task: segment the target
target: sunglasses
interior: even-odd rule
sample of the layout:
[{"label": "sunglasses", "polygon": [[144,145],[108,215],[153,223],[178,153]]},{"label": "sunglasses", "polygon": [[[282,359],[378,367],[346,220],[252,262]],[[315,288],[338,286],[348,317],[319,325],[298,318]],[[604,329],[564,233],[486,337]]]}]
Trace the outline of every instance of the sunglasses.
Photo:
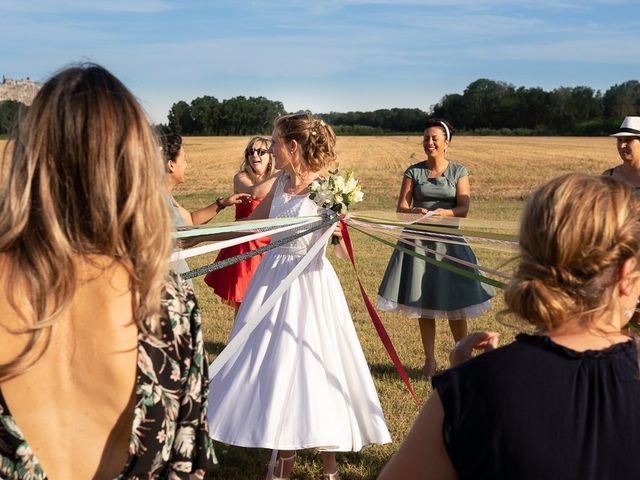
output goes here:
[{"label": "sunglasses", "polygon": [[266,149],[248,149],[247,152],[248,156],[252,156],[255,154],[259,155],[257,156],[262,156],[268,153],[268,150]]}]

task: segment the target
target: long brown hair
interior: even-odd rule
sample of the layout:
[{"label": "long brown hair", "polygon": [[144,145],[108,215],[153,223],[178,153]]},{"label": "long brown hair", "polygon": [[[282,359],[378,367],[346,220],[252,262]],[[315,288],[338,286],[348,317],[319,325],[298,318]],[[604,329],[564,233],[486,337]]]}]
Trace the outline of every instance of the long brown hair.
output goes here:
[{"label": "long brown hair", "polygon": [[6,290],[8,300],[21,318],[24,326],[19,332],[28,334],[30,339],[22,354],[8,364],[0,365],[0,381],[15,375],[39,359],[49,344],[51,330],[60,314],[72,301],[78,282],[75,259],[89,260],[94,255],[109,257],[130,270],[130,286],[134,300],[133,313],[139,328],[144,331],[158,319],[162,287],[168,276],[168,258],[171,246],[169,216],[162,197],[163,168],[159,146],[142,109],[127,88],[107,70],[95,64],[83,64],[62,70],[44,84],[10,140],[12,153],[8,173],[0,199],[0,252],[6,256]]}]

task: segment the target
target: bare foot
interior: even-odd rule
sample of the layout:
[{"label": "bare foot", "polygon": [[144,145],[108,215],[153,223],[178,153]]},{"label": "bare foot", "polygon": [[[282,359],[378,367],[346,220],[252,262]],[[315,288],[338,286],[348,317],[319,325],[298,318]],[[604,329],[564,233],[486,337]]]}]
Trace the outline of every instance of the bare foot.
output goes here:
[{"label": "bare foot", "polygon": [[422,369],[422,375],[424,379],[429,380],[430,380],[432,376],[436,373],[437,368],[437,364],[435,359],[431,359],[430,361],[426,360],[424,365]]}]

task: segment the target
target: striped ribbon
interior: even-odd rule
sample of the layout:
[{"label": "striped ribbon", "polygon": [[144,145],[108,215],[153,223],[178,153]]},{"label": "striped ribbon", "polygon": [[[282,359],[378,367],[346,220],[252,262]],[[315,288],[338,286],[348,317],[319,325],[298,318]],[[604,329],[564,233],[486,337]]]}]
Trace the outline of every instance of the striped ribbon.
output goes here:
[{"label": "striped ribbon", "polygon": [[438,260],[429,256],[418,253],[410,249],[395,244],[372,234],[358,227],[353,226],[351,227],[365,235],[406,254],[423,260],[428,263],[468,278],[502,289],[506,287],[505,283],[488,277],[471,272],[470,271],[443,261]]},{"label": "striped ribbon", "polygon": [[173,232],[172,236],[177,239],[224,233],[235,233],[245,231],[254,231],[260,229],[307,223],[310,221],[318,220],[319,216],[304,216],[300,217],[288,217],[253,220],[243,220],[232,222],[225,222],[184,227],[179,227]]},{"label": "striped ribbon", "polygon": [[[263,253],[291,242],[308,234],[318,230],[338,221],[340,217],[332,216],[325,216],[318,224],[314,225],[309,228],[297,233],[275,241],[273,241],[269,244],[244,253],[191,270],[188,272],[179,274],[185,279],[190,279],[240,262],[252,257]],[[266,234],[271,234],[277,231],[271,231]],[[300,228],[296,224],[294,228]],[[243,243],[249,240],[243,239]],[[317,220],[318,217],[311,217]]]},{"label": "striped ribbon", "polygon": [[[261,231],[221,241],[184,250],[178,250],[173,252],[169,261],[177,261],[230,247],[267,236],[295,229],[318,220],[320,216],[312,217],[299,217],[303,220],[295,222],[289,222],[284,226],[269,230],[274,223],[261,222]],[[255,230],[257,226],[252,226],[250,230],[244,225],[240,225],[240,229],[236,231],[230,230],[226,227],[219,229],[214,227],[206,230],[202,230],[196,235],[192,235],[190,230],[183,230],[174,232],[177,234],[182,234],[187,233],[189,237],[193,238],[209,236],[214,236],[218,234],[245,232]],[[182,236],[178,237],[175,238],[186,238]],[[207,237],[202,240],[207,241]]]}]

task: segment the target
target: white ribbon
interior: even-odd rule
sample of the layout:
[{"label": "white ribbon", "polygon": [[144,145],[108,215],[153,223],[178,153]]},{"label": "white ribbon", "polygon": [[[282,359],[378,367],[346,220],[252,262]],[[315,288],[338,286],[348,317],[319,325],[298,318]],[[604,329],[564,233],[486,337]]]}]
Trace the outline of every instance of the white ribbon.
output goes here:
[{"label": "white ribbon", "polygon": [[267,236],[295,229],[309,224],[318,221],[317,217],[304,221],[304,222],[264,231],[257,232],[252,234],[231,239],[191,248],[184,250],[176,250],[171,254],[170,261],[172,262],[215,251],[240,244]]},{"label": "white ribbon", "polygon": [[[293,282],[305,269],[310,263],[324,248],[334,230],[332,225],[327,230],[304,255],[295,267],[284,279],[267,300],[263,303],[254,316],[231,340],[209,367],[209,377],[210,381],[242,347],[249,336],[263,320],[276,303],[289,288]],[[274,479],[273,471],[277,459],[278,449],[273,449],[268,466],[267,480]],[[287,408],[287,402],[284,402],[276,437],[280,437],[282,426],[282,420]],[[289,381],[286,398],[290,397],[292,390],[296,367],[295,365]],[[303,341],[305,322],[304,321],[297,340],[298,352]]]}]

